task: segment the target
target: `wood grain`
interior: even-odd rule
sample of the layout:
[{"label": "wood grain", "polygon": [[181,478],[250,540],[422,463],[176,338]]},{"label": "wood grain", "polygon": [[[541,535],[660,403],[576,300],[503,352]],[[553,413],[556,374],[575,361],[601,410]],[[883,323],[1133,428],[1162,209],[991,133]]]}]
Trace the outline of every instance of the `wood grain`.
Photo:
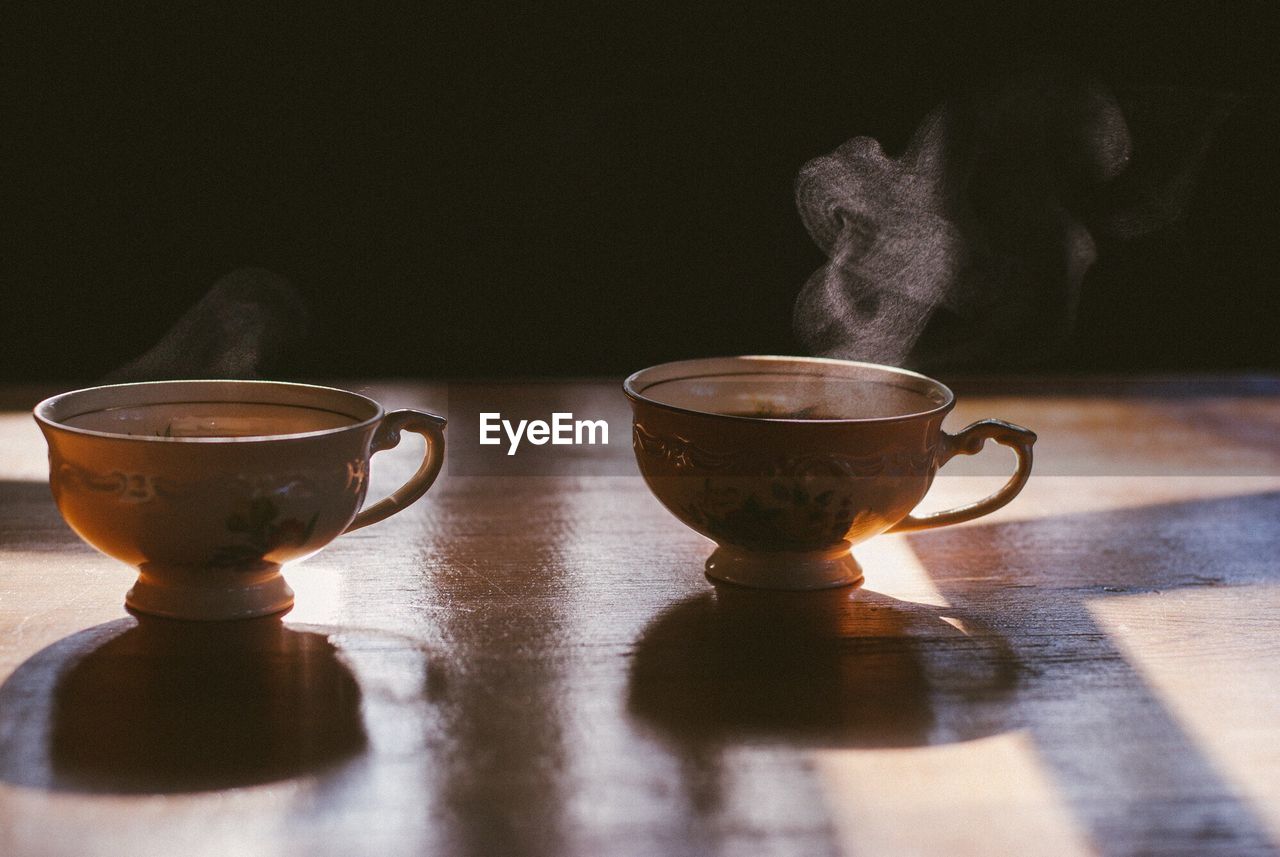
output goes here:
[{"label": "wood grain", "polygon": [[[43,480],[43,447],[19,389],[0,396],[14,410],[0,415],[0,855],[279,855],[1110,854],[1271,855],[1280,841],[1280,657],[1280,382],[1260,378],[1244,382],[1114,382],[1104,390],[1019,382],[973,389],[947,425],[995,415],[1038,430],[1037,472],[1022,497],[994,516],[953,528],[873,540],[858,551],[868,578],[862,590],[779,595],[710,586],[700,571],[710,545],[663,511],[630,469],[625,402],[611,381],[523,389],[531,408],[543,393],[582,415],[607,416],[625,432],[573,462],[524,459],[506,476],[460,457],[424,501],[388,521],[342,539],[287,574],[298,595],[295,611],[280,619],[204,627],[128,616],[121,607],[130,572],[87,548],[61,523]],[[403,383],[367,387],[388,406],[450,410],[500,395],[485,388]],[[1000,481],[1005,459],[994,455],[979,467],[940,479],[926,504],[936,509],[978,496]],[[373,495],[391,489],[417,464],[410,445],[375,458]]]}]

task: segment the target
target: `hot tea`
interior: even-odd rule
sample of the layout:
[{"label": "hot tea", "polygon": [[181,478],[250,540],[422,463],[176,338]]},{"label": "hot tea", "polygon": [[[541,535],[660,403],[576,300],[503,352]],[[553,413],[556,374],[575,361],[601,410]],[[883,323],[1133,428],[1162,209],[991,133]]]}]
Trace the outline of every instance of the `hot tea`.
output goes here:
[{"label": "hot tea", "polygon": [[940,393],[876,379],[831,377],[824,375],[787,374],[782,372],[753,372],[733,375],[671,379],[652,384],[644,390],[647,397],[670,406],[705,413],[770,420],[859,420],[906,416],[934,411],[944,403]]},{"label": "hot tea", "polygon": [[169,402],[108,408],[76,415],[63,420],[64,424],[79,429],[132,436],[171,438],[217,438],[262,437],[308,433],[346,427],[360,421],[356,417],[324,409],[272,403],[244,402]]}]

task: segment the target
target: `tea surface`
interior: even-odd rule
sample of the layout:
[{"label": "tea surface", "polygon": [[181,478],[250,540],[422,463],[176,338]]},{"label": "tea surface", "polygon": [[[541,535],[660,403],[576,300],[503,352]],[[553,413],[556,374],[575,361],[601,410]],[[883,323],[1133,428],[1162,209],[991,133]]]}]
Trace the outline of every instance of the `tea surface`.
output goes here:
[{"label": "tea surface", "polygon": [[766,373],[676,379],[655,384],[643,390],[645,396],[661,403],[708,413],[764,419],[809,420],[870,419],[903,416],[931,411],[944,403],[941,394],[936,397],[905,386],[873,380],[821,376],[768,374]]},{"label": "tea surface", "polygon": [[192,402],[128,406],[85,413],[63,420],[67,426],[95,431],[134,436],[169,438],[256,437],[304,433],[338,428],[354,424],[357,420],[351,416],[317,408],[262,403]]}]

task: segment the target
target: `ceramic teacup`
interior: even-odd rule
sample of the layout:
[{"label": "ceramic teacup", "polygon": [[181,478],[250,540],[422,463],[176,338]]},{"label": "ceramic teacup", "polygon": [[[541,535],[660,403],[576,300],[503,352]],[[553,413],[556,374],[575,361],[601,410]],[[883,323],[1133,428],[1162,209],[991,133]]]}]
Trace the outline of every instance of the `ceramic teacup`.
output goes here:
[{"label": "ceramic teacup", "polygon": [[[982,420],[951,436],[940,427],[955,402],[953,393],[938,381],[907,370],[873,364],[820,358],[750,356],[691,360],[658,365],[633,374],[623,384],[633,407],[633,445],[640,471],[657,499],[685,524],[719,544],[705,565],[709,577],[747,586],[780,589],[812,589],[856,583],[863,576],[850,547],[881,533],[915,530],[967,521],[1001,508],[1017,495],[1030,475],[1034,432],[997,420]],[[1017,472],[996,494],[966,506],[920,517],[910,513],[926,494],[938,469],[956,454],[976,454],[989,438],[1012,448],[1017,457]]]},{"label": "ceramic teacup", "polygon": [[[265,615],[290,608],[294,595],[279,572],[283,564],[314,553],[339,535],[382,520],[414,502],[428,490],[443,466],[445,419],[414,410],[385,411],[376,401],[348,391],[295,383],[214,380],[132,383],[79,390],[48,398],[33,413],[48,443],[52,492],[62,516],[83,539],[106,554],[139,568],[140,576],[126,597],[127,606],[145,613],[184,619],[228,619]],[[427,440],[424,462],[412,478],[392,495],[360,511],[366,494],[371,454],[397,445],[403,429],[420,434]]]}]

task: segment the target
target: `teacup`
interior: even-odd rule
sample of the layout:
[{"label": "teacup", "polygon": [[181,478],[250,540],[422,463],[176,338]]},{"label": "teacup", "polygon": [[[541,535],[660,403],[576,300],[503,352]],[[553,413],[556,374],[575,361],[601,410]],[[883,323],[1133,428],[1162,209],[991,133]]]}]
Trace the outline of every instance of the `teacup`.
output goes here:
[{"label": "teacup", "polygon": [[[881,533],[909,531],[963,522],[1000,509],[1018,494],[1030,475],[1034,432],[997,420],[982,420],[951,436],[940,427],[955,402],[953,393],[938,381],[907,370],[867,363],[819,358],[750,356],[691,360],[658,365],[633,374],[623,384],[633,407],[633,445],[640,471],[656,498],[685,524],[718,543],[705,568],[711,578],[747,586],[780,589],[814,589],[855,583],[863,577],[850,547]],[[1016,473],[999,491],[984,499],[955,509],[922,516],[910,514],[927,492],[939,468],[955,455],[977,453],[989,438],[1012,448],[1017,457]]]},{"label": "teacup", "polygon": [[[140,612],[182,619],[225,619],[261,616],[290,608],[294,595],[279,571],[283,564],[313,554],[341,534],[375,523],[412,504],[430,488],[444,463],[444,418],[415,410],[385,411],[376,401],[344,390],[295,383],[215,380],[132,383],[72,391],[42,401],[33,412],[49,446],[51,488],[62,517],[87,543],[141,571],[125,602]],[[395,446],[404,430],[420,434],[427,440],[424,462],[398,491],[363,510],[372,453]]]}]

